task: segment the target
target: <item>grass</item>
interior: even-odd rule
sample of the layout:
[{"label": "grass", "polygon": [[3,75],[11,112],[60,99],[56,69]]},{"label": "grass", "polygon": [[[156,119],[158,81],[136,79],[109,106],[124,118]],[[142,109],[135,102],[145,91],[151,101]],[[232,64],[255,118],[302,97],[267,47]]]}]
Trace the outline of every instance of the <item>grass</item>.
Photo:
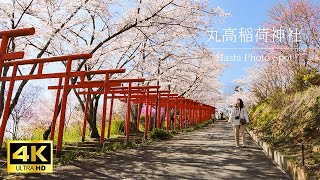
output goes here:
[{"label": "grass", "polygon": [[[81,141],[82,137],[82,129],[83,125],[82,121],[79,121],[75,122],[69,123],[64,132],[63,139],[64,143],[74,142],[78,142]],[[115,137],[123,135],[124,124],[124,120],[122,119],[121,119],[120,115],[115,114],[113,117],[111,126],[110,131],[110,137]],[[38,140],[42,140],[43,138],[43,134],[46,129],[42,127],[36,127],[28,133],[28,136],[20,138],[23,139]],[[55,133],[54,142],[57,142],[58,136],[58,132],[59,124],[56,125]],[[89,127],[87,127],[86,132],[86,137],[90,137],[90,132]],[[102,123],[97,123],[97,127],[99,133],[102,127],[98,126]],[[105,132],[105,138],[107,135],[107,128]],[[108,123],[107,122],[106,127],[108,127]]]}]

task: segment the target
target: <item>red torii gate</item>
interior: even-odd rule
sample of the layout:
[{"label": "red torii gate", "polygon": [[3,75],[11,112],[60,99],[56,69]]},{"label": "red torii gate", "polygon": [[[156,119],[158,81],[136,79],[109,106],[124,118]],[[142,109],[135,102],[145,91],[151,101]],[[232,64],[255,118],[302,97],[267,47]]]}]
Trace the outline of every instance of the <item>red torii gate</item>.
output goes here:
[{"label": "red torii gate", "polygon": [[[166,107],[166,111],[164,114],[166,118],[167,122],[167,124],[166,129],[169,130],[169,116],[168,118],[170,108],[174,108],[175,109],[174,122],[174,129],[175,129],[177,117],[177,103],[181,104],[180,105],[180,128],[182,128],[182,121],[183,119],[187,119],[191,120],[192,125],[197,123],[197,119],[195,116],[195,112],[199,110],[199,121],[202,122],[203,118],[202,114],[201,116],[202,111],[200,107],[204,104],[201,104],[193,101],[193,100],[182,98],[184,97],[175,97],[173,96],[177,96],[177,94],[170,94],[168,95],[164,95],[168,97],[166,98],[159,98],[158,102],[159,104],[158,105],[159,109],[162,107]],[[148,99],[151,104],[156,101],[156,95],[149,94],[149,99]],[[159,111],[158,109],[157,120],[157,128],[160,128],[160,110]],[[141,100],[136,100],[135,103],[141,103]],[[206,115],[210,113],[206,111],[205,111]],[[207,116],[206,116],[206,118],[211,118]]]},{"label": "red torii gate", "polygon": [[[75,85],[70,85],[68,80],[72,77],[81,77],[81,82],[76,85],[81,85],[81,88],[88,87],[88,95],[90,95],[90,87],[99,82],[84,82],[85,75],[102,73],[104,71],[83,71],[71,72],[71,65],[73,60],[82,59],[87,59],[91,58],[91,54],[78,54],[46,58],[19,60],[14,59],[22,59],[24,55],[24,52],[14,52],[6,53],[9,40],[11,38],[31,35],[35,33],[34,27],[16,30],[0,31],[1,42],[0,53],[0,75],[4,67],[13,68],[11,77],[0,77],[1,82],[9,81],[9,88],[6,103],[4,109],[3,119],[0,129],[0,146],[2,146],[5,128],[8,120],[13,89],[15,81],[24,80],[38,79],[59,78],[59,85],[57,88],[57,97],[56,101],[58,101],[60,96],[60,90],[63,90],[62,99],[59,130],[57,148],[57,153],[61,152],[64,126],[66,105],[68,93],[69,89],[76,88]],[[209,119],[212,112],[214,112],[214,108],[210,106],[179,97],[175,94],[161,94],[164,93],[169,93],[171,92],[160,91],[156,94],[148,89],[145,90],[142,95],[134,91],[131,83],[129,80],[127,90],[129,92],[123,91],[125,95],[121,96],[123,98],[127,101],[128,106],[126,120],[126,133],[127,139],[129,139],[130,115],[130,102],[139,102],[139,108],[141,102],[145,101],[147,110],[150,102],[151,106],[157,102],[158,107],[157,120],[157,128],[160,128],[160,112],[161,106],[166,107],[167,127],[168,130],[169,118],[169,109],[175,107],[174,129],[175,129],[177,116],[177,105],[180,105],[180,113],[179,117],[180,121],[180,129],[182,126],[182,119],[192,119],[192,123],[197,123],[198,118],[200,122],[201,122],[207,118]],[[60,61],[67,61],[65,72],[55,73],[49,73],[45,74],[42,72],[44,63],[57,62]],[[24,75],[18,76],[16,74],[19,65],[30,65],[33,64],[38,64],[38,69],[37,74]],[[103,81],[104,86],[98,85],[100,87],[104,87],[104,94],[106,94],[104,100],[106,102],[108,92],[111,92],[109,88],[118,86],[122,83],[117,82],[113,82],[109,78],[110,69],[106,76],[104,83]],[[53,121],[55,121],[57,117],[57,103],[56,103]],[[145,134],[149,130],[148,119],[146,122]],[[106,110],[106,103],[103,108],[104,113]],[[54,129],[51,135],[51,140],[54,135]],[[64,85],[61,84],[64,77]],[[16,61],[5,62],[9,60],[14,60]],[[112,100],[115,98],[114,93],[113,96]],[[195,113],[197,113],[197,118],[195,117]],[[100,141],[103,142],[104,138]],[[158,97],[158,103],[156,100]]]},{"label": "red torii gate", "polygon": [[5,60],[7,60],[22,59],[24,56],[24,52],[13,52],[7,53],[7,49],[9,41],[10,38],[14,38],[16,37],[33,35],[35,33],[35,29],[33,28],[26,28],[24,29],[18,29],[12,30],[0,31],[1,44],[0,47],[0,75],[2,72],[2,65]]},{"label": "red torii gate", "polygon": [[[156,91],[150,91],[150,89],[158,88],[157,89],[161,87],[159,86],[135,86],[137,87],[132,87],[131,94],[131,101],[138,105],[137,128],[138,126],[139,128],[141,106],[140,104],[145,102],[146,106],[146,112],[148,113],[149,111],[149,102],[155,101],[155,100],[158,95],[156,94],[151,94],[158,92]],[[113,95],[107,98],[111,98],[111,106],[109,120],[109,127],[111,123],[112,108],[113,100],[114,99],[116,98],[126,102],[128,99],[128,87],[115,87],[110,93]],[[146,137],[148,129],[150,128],[149,119],[147,114],[146,113],[145,128],[145,137]],[[93,91],[87,92],[83,91],[78,93],[83,94],[103,94],[103,91]],[[177,94],[164,94],[161,96],[177,96]],[[171,91],[164,90],[162,91],[158,91],[159,92],[169,92]],[[116,93],[120,94],[122,95],[115,96]],[[130,109],[127,110],[130,112]],[[109,134],[108,132],[108,136],[109,138]],[[110,132],[110,130],[107,131]]]},{"label": "red torii gate", "polygon": [[[116,87],[114,88],[110,88],[111,91],[109,92],[113,95],[112,96],[108,96],[108,99],[111,99],[109,122],[111,122],[111,118],[113,106],[113,100],[116,98],[124,98],[126,99],[128,97],[120,96],[115,96],[115,94],[127,94],[127,90],[124,90],[129,88],[125,87]],[[152,87],[154,86],[135,86],[137,87],[132,87],[132,89],[131,93],[134,94],[143,94],[146,92],[142,91],[148,88],[160,88],[160,86]],[[103,94],[103,91],[93,91],[90,90],[86,91],[82,91],[77,93],[87,95],[87,99],[89,98],[91,94]],[[111,131],[108,131],[108,139],[110,135],[109,132]],[[133,99],[132,100],[133,102]],[[86,106],[87,108],[87,105]]]},{"label": "red torii gate", "polygon": [[[126,134],[127,140],[129,140],[130,114],[130,101],[131,103],[130,97],[132,93],[130,88],[133,82],[143,82],[146,80],[141,78],[140,78],[138,79],[119,79],[115,80],[95,81],[82,81],[79,83],[74,85],[70,85],[69,89],[70,88],[85,88],[89,89],[88,93],[87,94],[87,98],[85,110],[85,116],[83,130],[82,136],[82,140],[84,141],[84,137],[86,126],[88,106],[88,97],[95,92],[91,92],[90,88],[104,88],[104,90],[99,93],[104,95],[103,105],[102,124],[100,138],[100,143],[103,147],[105,130],[106,118],[106,111],[107,105],[108,93],[112,93],[111,89],[112,85],[112,84],[116,83],[114,87],[119,86],[123,83],[128,83],[128,90],[123,92],[128,92],[127,105],[128,103],[127,110],[127,114],[125,124]],[[59,85],[61,86],[49,86],[48,89],[60,89],[64,86]],[[108,125],[108,134],[110,131],[110,122]],[[111,108],[113,105],[113,98],[111,102]],[[112,112],[109,116],[109,121],[111,118]]]},{"label": "red torii gate", "polygon": [[[152,108],[152,102],[156,102],[156,100],[157,94],[152,94],[148,93],[148,89],[146,95],[138,95],[133,97],[140,98],[145,98],[146,115],[145,122],[145,130],[144,134],[146,138],[147,136],[147,132],[148,132],[150,128],[149,119],[149,112],[151,113],[151,111],[149,111],[149,103],[150,103]],[[165,97],[166,96],[168,97],[173,96],[177,96],[177,94],[164,94],[161,96]],[[136,104],[143,103],[143,100],[137,99],[134,101]],[[160,122],[160,115],[158,120],[156,120]],[[141,115],[138,115],[138,119],[139,117]],[[126,97],[124,96],[123,96],[124,98]]]},{"label": "red torii gate", "polygon": [[[61,80],[61,77],[59,80],[58,86],[49,86],[48,89],[56,89],[57,91],[56,99],[55,104],[54,114],[52,122],[50,137],[51,141],[52,140],[54,139],[54,135],[56,122],[58,112],[58,108],[60,96],[60,91],[63,87]],[[84,81],[84,77],[88,75],[93,75],[102,74],[106,75],[106,77],[110,75],[110,74],[119,73],[124,73],[125,71],[125,69],[111,69],[107,70],[103,70],[87,71],[79,71],[82,73],[80,77],[81,81]],[[110,82],[109,86],[111,87],[114,86],[118,86],[121,84],[118,82]],[[73,89],[74,85],[70,85],[69,88],[69,89]],[[86,88],[90,89],[89,87]]]},{"label": "red torii gate", "polygon": [[[159,86],[134,86],[136,87],[131,87],[131,100],[129,101],[135,101],[133,100],[139,99],[140,101],[138,108],[138,112],[137,127],[136,131],[138,130],[140,119],[140,103],[144,101],[144,99],[147,99],[147,95],[141,95],[144,94],[147,92],[157,92],[155,91],[151,91],[148,89],[158,89],[161,87]],[[115,98],[120,99],[125,99],[121,101],[125,101],[128,100],[129,95],[128,97],[129,92],[128,91],[129,87],[114,87],[116,88],[112,88],[113,91],[109,92],[113,95],[112,96],[107,98],[111,98],[111,103],[109,116],[108,133],[107,137],[109,138],[110,136],[110,130],[112,111],[113,105],[113,101]],[[80,92],[80,94],[103,94],[103,92],[101,91],[90,91],[86,92]],[[123,95],[122,96],[115,96],[116,93]],[[127,109],[127,113],[129,111],[130,113],[130,109]],[[147,123],[148,119],[146,116],[146,121]],[[129,133],[128,136],[126,137],[129,137]],[[125,95],[122,94],[127,94]]]},{"label": "red torii gate", "polygon": [[[3,137],[7,121],[9,117],[9,110],[11,102],[12,95],[15,81],[23,80],[44,79],[55,78],[62,79],[58,81],[62,81],[64,77],[64,84],[67,85],[63,89],[61,109],[60,122],[62,124],[64,124],[65,118],[65,114],[68,90],[67,86],[69,85],[69,78],[79,76],[80,76],[85,72],[71,72],[71,63],[73,60],[84,59],[88,59],[93,56],[90,54],[77,54],[73,55],[61,56],[37,59],[19,60],[7,62],[2,63],[3,67],[9,67],[13,66],[12,74],[11,77],[0,77],[0,81],[9,81],[9,88],[3,116],[0,132],[0,143],[2,146]],[[56,73],[52,73],[44,74],[42,70],[43,70],[43,64],[46,63],[53,62],[64,61],[67,60],[67,65],[66,72]],[[29,75],[22,75],[18,76],[16,75],[17,71],[19,65],[29,65],[32,64],[38,64],[38,69],[37,74]],[[63,131],[63,129],[59,129],[59,131]],[[61,142],[63,137],[60,137]]]},{"label": "red torii gate", "polygon": [[[16,37],[33,35],[35,33],[35,29],[33,28],[24,28],[26,29],[8,30],[4,31],[0,31],[1,44],[0,45],[0,76],[2,76],[2,71],[4,62],[8,60],[20,59],[24,57],[24,52],[13,52],[7,53],[7,49],[9,41],[10,38],[14,38]],[[4,136],[5,129],[7,122],[7,121],[9,114],[9,109],[5,108],[4,111],[3,117],[7,118],[3,118],[0,129],[0,149],[1,149]],[[11,96],[12,96],[12,92],[7,94]],[[5,107],[8,107],[7,103],[7,101]]]},{"label": "red torii gate", "polygon": [[[12,94],[15,81],[20,80],[42,79],[51,78],[59,78],[59,84],[62,84],[62,78],[64,78],[64,84],[63,89],[62,100],[61,113],[57,147],[57,153],[61,152],[62,146],[63,133],[65,117],[65,113],[67,98],[69,87],[69,77],[82,76],[84,80],[84,75],[89,72],[71,72],[71,64],[73,60],[80,59],[86,59],[91,58],[91,54],[78,54],[76,55],[62,56],[38,59],[18,60],[19,61],[5,62],[1,61],[2,67],[8,67],[13,66],[12,77],[0,77],[1,81],[10,81],[9,90],[8,94],[2,123],[0,131],[0,143],[2,146],[4,132],[9,115],[9,111]],[[62,61],[66,61],[67,59],[66,72],[60,73],[55,73],[43,74],[42,70],[43,70],[43,63]],[[34,75],[28,75],[16,76],[17,69],[19,65],[27,65],[30,64],[38,64],[38,74]],[[10,54],[10,56],[3,56],[7,59],[21,58],[21,53],[19,54]],[[52,133],[51,137],[55,136],[54,135],[55,120],[57,115],[57,109],[56,107],[52,129]],[[15,33],[15,35],[21,35],[32,34],[28,28],[26,33],[21,33],[25,31],[17,31],[20,33]],[[2,36],[4,40],[1,44],[6,44],[6,36]],[[107,81],[104,83],[109,83],[109,77],[104,79]],[[106,110],[106,103],[102,109]],[[93,74],[97,72],[91,72],[88,74]],[[129,79],[129,86],[131,86],[131,82]],[[105,88],[106,93],[108,88]],[[60,97],[60,92],[57,92],[59,95]],[[6,32],[5,35],[9,35]],[[107,71],[107,76],[109,75]]]},{"label": "red torii gate", "polygon": [[[160,98],[163,97],[168,97],[168,98],[164,98],[166,99],[170,98],[170,96],[179,96],[176,94],[161,94],[164,93],[169,93],[171,92],[167,90],[163,90],[161,91],[152,91],[146,92],[147,94],[146,98],[148,98],[145,103],[146,105],[146,112],[149,112],[149,104],[150,102],[152,108],[152,104],[156,104],[157,101],[156,100],[158,97],[158,102],[157,119],[157,128],[160,128],[160,109],[161,105],[164,107],[168,104],[164,102],[162,103],[163,100],[165,100]],[[138,108],[138,117],[137,123],[139,123],[140,115],[140,111],[141,107],[140,104],[144,102],[143,100],[139,99],[138,99],[134,101],[134,102],[139,105]],[[147,124],[145,129],[150,129],[150,123],[149,125]],[[148,123],[148,115],[146,115],[146,123]],[[165,114],[166,117],[167,115],[167,113],[163,113]],[[157,94],[151,94],[153,93],[159,93]],[[167,128],[168,130],[168,127]]]},{"label": "red torii gate", "polygon": [[[127,103],[127,108],[125,124],[125,132],[127,141],[129,141],[130,125],[130,117],[131,103],[132,87],[132,83],[137,82],[143,82],[146,80],[145,79],[138,79],[123,79],[113,80],[123,83],[128,83],[128,89],[127,94],[128,92]],[[89,81],[87,82],[83,82],[94,86],[103,87],[104,89],[107,87],[104,87],[109,85],[105,84],[104,84],[100,81]],[[103,119],[102,123],[100,139],[100,144],[103,145],[104,141],[105,123],[105,119]],[[110,89],[105,93],[104,94],[104,101],[107,101],[107,94],[110,90]],[[103,112],[103,116],[106,115],[104,110]]]},{"label": "red torii gate", "polygon": [[[131,99],[133,103],[138,104],[139,104],[138,110],[137,123],[137,127],[138,127],[140,119],[140,113],[141,109],[140,104],[143,103],[148,97],[148,101],[145,102],[146,106],[146,111],[145,132],[145,136],[149,128],[148,112],[149,112],[148,108],[149,106],[147,102],[155,102],[156,98],[159,95],[155,94],[150,94],[152,93],[156,93],[157,91],[149,91],[148,95],[144,95],[148,89],[155,88],[159,88],[159,86],[151,87],[150,86],[147,90],[146,87],[138,86],[136,87],[132,87],[132,89],[143,89],[144,91],[131,90]],[[114,98],[123,99],[122,101],[127,101],[125,100],[129,97],[126,95],[115,96],[114,94],[118,93],[119,94],[128,94],[128,90],[127,92],[128,87],[116,87],[109,93],[113,94],[107,98],[111,98],[111,105],[109,117],[109,127],[111,123],[112,109],[112,103]],[[177,96],[177,94],[165,94],[161,96],[167,96],[168,98],[159,99],[159,107],[161,106],[165,106],[169,107],[168,102],[173,100],[177,101],[178,99],[179,98],[185,101],[191,102],[191,103],[195,104],[197,103],[191,100],[178,97],[169,98],[171,97],[169,96]],[[83,92],[79,92],[79,94],[103,94],[103,91],[92,91],[88,92],[82,91]],[[191,110],[189,110],[189,114],[188,112],[190,118],[195,119],[194,112],[194,107],[191,115]],[[167,131],[169,126],[168,109],[165,115],[167,118]],[[202,115],[201,118],[199,115],[199,120],[201,123],[202,119]],[[171,92],[169,91],[159,91],[157,92]],[[175,113],[176,115],[177,110],[175,108]],[[110,132],[110,129],[108,129],[108,132]],[[115,91],[117,90],[122,90],[120,91]],[[108,139],[109,137],[110,133],[109,135],[108,133]],[[175,120],[176,120],[176,116],[175,115]],[[194,124],[194,121],[191,122]],[[180,118],[181,122],[182,118]],[[136,95],[133,94],[136,93]],[[187,114],[186,111],[185,114]],[[157,120],[160,121],[160,119]]]}]

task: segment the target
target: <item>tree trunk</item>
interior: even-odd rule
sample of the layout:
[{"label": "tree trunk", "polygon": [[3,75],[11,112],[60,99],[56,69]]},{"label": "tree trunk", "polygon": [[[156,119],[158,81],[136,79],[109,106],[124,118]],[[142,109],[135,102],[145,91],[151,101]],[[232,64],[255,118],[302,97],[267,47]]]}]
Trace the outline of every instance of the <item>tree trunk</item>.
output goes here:
[{"label": "tree trunk", "polygon": [[46,131],[44,132],[43,137],[44,140],[48,140],[49,134],[50,136],[52,124],[50,124],[50,125]]},{"label": "tree trunk", "polygon": [[88,122],[90,126],[91,130],[91,134],[90,137],[93,138],[100,138],[100,137],[97,127],[97,111],[99,103],[99,100],[100,96],[97,96],[93,98],[90,103],[90,109],[89,114],[90,116],[88,118]]},{"label": "tree trunk", "polygon": [[133,104],[132,106],[131,104],[131,120],[133,123],[133,125],[131,129],[137,130],[135,129],[137,129],[137,122],[138,110],[138,106],[137,104]]}]

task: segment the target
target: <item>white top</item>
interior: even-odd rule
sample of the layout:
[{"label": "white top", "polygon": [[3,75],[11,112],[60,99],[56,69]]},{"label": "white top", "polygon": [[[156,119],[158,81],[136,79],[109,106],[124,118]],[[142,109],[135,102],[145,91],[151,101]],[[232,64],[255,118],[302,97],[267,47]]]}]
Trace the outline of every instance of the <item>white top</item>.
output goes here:
[{"label": "white top", "polygon": [[[240,123],[240,118],[243,118],[246,119],[247,124],[249,121],[248,112],[246,108],[242,108],[240,112],[240,109],[238,108],[233,108],[231,114],[230,114],[228,122],[231,122],[234,126],[237,125],[241,125]],[[238,119],[235,119],[236,115],[237,116],[241,117]]]}]

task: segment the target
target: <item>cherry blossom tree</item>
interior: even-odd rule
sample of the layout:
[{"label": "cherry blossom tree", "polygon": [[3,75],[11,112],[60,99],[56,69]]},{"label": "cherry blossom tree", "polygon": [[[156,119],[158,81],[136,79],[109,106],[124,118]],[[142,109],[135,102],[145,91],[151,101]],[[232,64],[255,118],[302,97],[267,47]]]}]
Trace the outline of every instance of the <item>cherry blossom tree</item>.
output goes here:
[{"label": "cherry blossom tree", "polygon": [[12,136],[12,139],[19,139],[24,136],[25,131],[22,130],[24,126],[28,126],[29,124],[30,119],[34,117],[36,111],[35,107],[37,99],[42,96],[38,93],[41,89],[41,88],[36,86],[33,86],[29,87],[22,93],[18,102],[14,109],[12,110],[10,118],[8,123],[9,128],[5,131],[8,133]]},{"label": "cherry blossom tree", "polygon": [[248,77],[241,83],[250,86],[251,91],[256,94],[257,98],[263,99],[269,97],[273,92],[278,90],[282,91],[286,91],[290,90],[290,86],[294,79],[300,72],[306,69],[308,70],[314,68],[319,69],[319,65],[320,40],[319,36],[320,32],[320,21],[319,4],[311,0],[288,0],[286,4],[280,2],[269,11],[269,18],[264,25],[268,30],[268,42],[259,42],[257,46],[259,49],[257,54],[265,56],[269,61],[258,63],[252,68],[248,69]]},{"label": "cherry blossom tree", "polygon": [[[90,52],[94,55],[90,61],[82,60],[72,66],[75,71],[83,70],[121,68],[127,68],[126,74],[119,76],[114,76],[111,78],[139,76],[146,77],[151,84],[158,80],[169,89],[197,100],[204,100],[209,101],[217,91],[219,84],[216,79],[223,66],[214,60],[212,52],[199,41],[208,27],[219,18],[229,16],[220,8],[209,8],[207,1],[175,0],[156,1],[146,0],[113,1],[107,0],[82,0],[78,1],[64,0],[49,1],[41,0],[13,0],[2,5],[0,14],[1,20],[0,27],[8,29],[30,26],[34,26],[37,30],[36,35],[24,38],[18,38],[10,43],[10,51],[17,50],[25,50],[28,57],[40,57],[85,52]],[[88,122],[92,130],[91,137],[99,137],[97,126],[97,114],[101,95],[93,95],[90,103]],[[28,81],[22,81],[14,98],[10,109],[14,108],[21,94],[22,90]],[[84,98],[79,95],[76,90],[72,90],[83,111],[84,109]],[[21,73],[33,74],[36,69],[35,65]],[[0,98],[0,113],[3,109],[4,94]],[[102,78],[98,76],[87,76],[88,80]],[[75,83],[78,78],[73,78],[70,83]],[[4,93],[5,86],[4,82],[1,87]],[[5,70],[3,76],[7,75],[8,70]],[[157,68],[161,69],[158,74]],[[195,97],[190,96],[197,93]],[[51,132],[47,131],[46,136]]]}]

